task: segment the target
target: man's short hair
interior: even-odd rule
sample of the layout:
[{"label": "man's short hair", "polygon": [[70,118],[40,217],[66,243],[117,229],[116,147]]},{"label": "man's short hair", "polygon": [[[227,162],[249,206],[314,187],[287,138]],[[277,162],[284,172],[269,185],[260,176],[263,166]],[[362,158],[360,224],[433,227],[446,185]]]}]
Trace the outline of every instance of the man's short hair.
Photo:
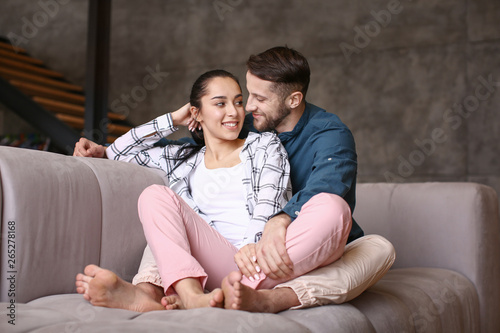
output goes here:
[{"label": "man's short hair", "polygon": [[309,65],[306,59],[302,54],[295,50],[285,46],[283,47],[275,47],[267,50],[259,54],[250,56],[247,62],[247,68],[250,73],[263,80],[274,82],[271,89],[284,99],[292,93],[299,90],[305,98],[310,80],[310,70]]}]

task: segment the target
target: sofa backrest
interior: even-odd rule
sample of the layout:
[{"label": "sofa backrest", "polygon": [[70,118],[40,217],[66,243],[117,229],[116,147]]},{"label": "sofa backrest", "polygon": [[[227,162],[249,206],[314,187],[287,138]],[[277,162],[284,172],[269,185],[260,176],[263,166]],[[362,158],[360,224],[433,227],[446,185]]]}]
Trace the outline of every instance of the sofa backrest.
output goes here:
[{"label": "sofa backrest", "polygon": [[102,159],[79,158],[44,152],[0,146],[1,221],[2,235],[1,246],[0,301],[8,301],[13,291],[17,302],[25,302],[46,295],[75,292],[75,276],[88,264],[94,263],[113,270],[129,281],[137,271],[142,253],[146,243],[137,212],[137,200],[143,189],[152,184],[163,184],[163,178],[152,170],[132,164]]},{"label": "sofa backrest", "polygon": [[500,304],[500,226],[497,194],[491,187],[473,183],[432,183],[398,184],[377,183],[373,184],[359,184],[357,188],[357,201],[354,217],[367,234],[374,233],[384,236],[394,245],[396,252],[396,260],[393,268],[410,267],[436,267],[449,269],[461,273],[471,280],[476,287],[480,300],[482,322],[493,327],[500,325],[500,318],[490,309],[498,309]]}]

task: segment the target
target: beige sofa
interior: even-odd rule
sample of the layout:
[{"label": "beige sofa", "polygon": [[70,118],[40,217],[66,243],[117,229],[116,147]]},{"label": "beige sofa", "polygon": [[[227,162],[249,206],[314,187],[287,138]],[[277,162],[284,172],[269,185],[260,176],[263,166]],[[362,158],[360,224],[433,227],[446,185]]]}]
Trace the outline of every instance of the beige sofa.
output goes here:
[{"label": "beige sofa", "polygon": [[397,254],[396,262],[386,276],[356,299],[340,305],[330,305],[307,309],[285,311],[278,314],[254,314],[241,311],[214,309],[158,311],[143,314],[130,311],[93,307],[75,293],[74,277],[86,264],[95,263],[114,271],[130,281],[138,267],[145,242],[136,209],[137,198],[146,185],[163,183],[162,175],[152,170],[125,163],[106,160],[77,158],[16,148],[0,147],[0,204],[1,218],[0,331],[7,332],[255,332],[500,332],[500,228],[497,195],[491,188],[474,183],[358,184],[355,217],[367,234],[376,233],[384,236],[394,244]]}]

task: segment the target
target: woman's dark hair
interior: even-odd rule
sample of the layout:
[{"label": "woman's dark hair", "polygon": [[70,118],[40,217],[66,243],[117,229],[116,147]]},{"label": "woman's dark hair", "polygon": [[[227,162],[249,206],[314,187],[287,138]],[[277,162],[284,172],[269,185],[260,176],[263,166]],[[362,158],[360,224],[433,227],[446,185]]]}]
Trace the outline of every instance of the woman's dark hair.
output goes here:
[{"label": "woman's dark hair", "polygon": [[[201,98],[207,94],[208,85],[212,79],[220,77],[233,79],[238,85],[241,88],[239,81],[234,75],[224,70],[217,69],[206,72],[197,78],[192,87],[190,95],[190,104],[200,110],[202,107]],[[175,169],[185,161],[200,151],[201,147],[205,146],[203,131],[201,130],[195,129],[191,134],[196,144],[185,144],[180,148],[174,157],[176,164],[174,168],[169,172],[169,177]]]},{"label": "woman's dark hair", "polygon": [[267,50],[259,54],[250,56],[247,62],[247,68],[250,73],[263,80],[269,81],[274,83],[271,88],[274,92],[279,94],[283,99],[295,91],[301,91],[305,99],[310,80],[310,69],[307,60],[302,54],[295,50],[285,46],[283,47],[275,47]]}]

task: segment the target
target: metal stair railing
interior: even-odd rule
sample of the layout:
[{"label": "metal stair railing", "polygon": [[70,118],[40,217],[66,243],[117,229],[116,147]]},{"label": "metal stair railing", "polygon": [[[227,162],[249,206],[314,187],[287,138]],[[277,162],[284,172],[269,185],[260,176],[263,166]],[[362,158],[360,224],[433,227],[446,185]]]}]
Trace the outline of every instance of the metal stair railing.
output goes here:
[{"label": "metal stair railing", "polygon": [[53,143],[61,150],[72,155],[75,144],[80,138],[80,134],[60,120],[54,115],[45,109],[7,81],[0,77],[0,102],[14,112],[36,129],[48,136],[51,137]]}]

